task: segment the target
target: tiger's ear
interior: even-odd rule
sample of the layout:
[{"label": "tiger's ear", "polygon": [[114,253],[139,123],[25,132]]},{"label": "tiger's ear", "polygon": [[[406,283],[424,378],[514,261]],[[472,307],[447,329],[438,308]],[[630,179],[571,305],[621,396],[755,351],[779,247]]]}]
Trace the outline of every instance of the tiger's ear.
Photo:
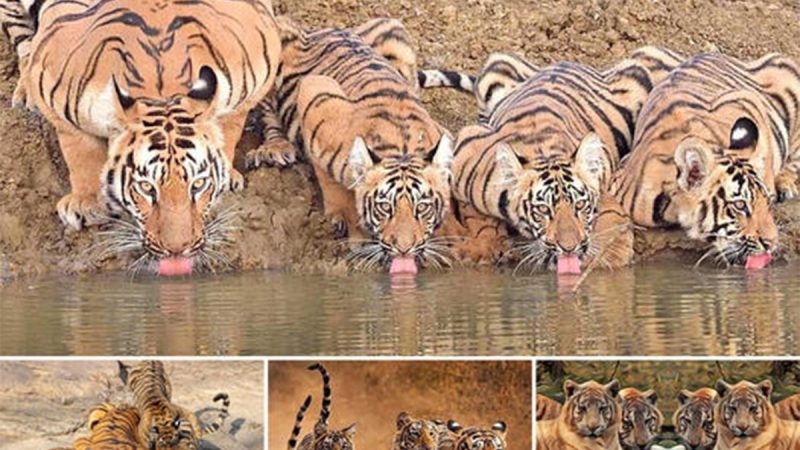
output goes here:
[{"label": "tiger's ear", "polygon": [[579,384],[569,379],[566,379],[563,385],[563,389],[565,397],[565,402],[574,395],[580,386]]},{"label": "tiger's ear", "polygon": [[494,431],[502,437],[504,438],[507,432],[507,426],[506,422],[502,421],[496,421],[492,426],[492,430]]},{"label": "tiger's ear", "polygon": [[757,387],[761,393],[768,400],[772,399],[771,398],[771,394],[773,389],[773,385],[771,381],[767,379],[757,384]]},{"label": "tiger's ear", "polygon": [[452,420],[448,420],[447,425],[448,430],[454,433],[460,433],[463,429],[463,428],[460,423],[456,421],[451,419]]},{"label": "tiger's ear", "polygon": [[432,164],[437,167],[442,169],[451,170],[454,157],[454,144],[452,139],[446,131],[441,136],[432,158]]},{"label": "tiger's ear", "polygon": [[365,174],[375,165],[371,154],[363,138],[359,136],[354,140],[349,155],[345,175],[346,184],[352,189],[363,181]]},{"label": "tiger's ear", "polygon": [[396,420],[397,429],[398,431],[402,429],[411,422],[411,419],[407,412],[401,412],[398,416]]},{"label": "tiger's ear", "polygon": [[121,361],[118,361],[118,373],[119,377],[123,384],[123,385],[127,386],[128,382],[129,374],[130,367],[126,365]]},{"label": "tiger's ear", "polygon": [[658,396],[656,392],[657,391],[650,389],[652,390],[645,391],[642,395],[649,404],[653,406],[656,406],[658,400]]},{"label": "tiger's ear", "polygon": [[606,187],[608,181],[611,177],[613,169],[613,163],[604,144],[600,138],[596,133],[589,133],[584,137],[577,150],[575,156],[575,161],[576,171],[578,175],[588,187],[597,192],[599,192]]},{"label": "tiger's ear", "polygon": [[354,423],[342,430],[342,433],[346,436],[348,440],[352,440],[355,436],[357,430],[356,423]]},{"label": "tiger's ear", "polygon": [[731,391],[732,387],[732,386],[727,383],[722,379],[719,379],[716,383],[716,387],[715,385],[716,390],[720,397],[724,397]]},{"label": "tiger's ear", "polygon": [[710,174],[714,160],[714,156],[712,152],[706,144],[698,139],[690,138],[681,142],[675,152],[674,160],[678,170],[678,186],[685,191],[690,192],[694,191],[701,187]]},{"label": "tiger's ear", "polygon": [[518,184],[522,175],[523,167],[518,157],[512,148],[508,144],[500,143],[495,152],[495,165],[499,187],[507,189],[512,188]]},{"label": "tiger's ear", "polygon": [[610,382],[604,386],[604,389],[609,396],[615,399],[617,398],[620,391],[620,384],[618,380],[615,379]]},{"label": "tiger's ear", "polygon": [[682,406],[686,405],[691,398],[693,394],[689,391],[685,389],[684,389],[680,391],[680,392],[677,399],[680,405]]}]

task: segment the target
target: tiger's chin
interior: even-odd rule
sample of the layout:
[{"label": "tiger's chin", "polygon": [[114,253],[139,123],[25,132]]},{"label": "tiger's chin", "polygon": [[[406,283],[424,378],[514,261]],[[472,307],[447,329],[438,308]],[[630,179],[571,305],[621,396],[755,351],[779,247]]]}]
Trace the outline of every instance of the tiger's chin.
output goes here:
[{"label": "tiger's chin", "polygon": [[[731,265],[742,266],[748,270],[760,270],[765,268],[770,265],[774,258],[771,250],[767,250],[756,248],[748,244],[737,241],[731,241],[727,242],[717,242],[711,251],[717,251],[716,262]],[[698,265],[705,259],[705,255],[698,263]]]}]

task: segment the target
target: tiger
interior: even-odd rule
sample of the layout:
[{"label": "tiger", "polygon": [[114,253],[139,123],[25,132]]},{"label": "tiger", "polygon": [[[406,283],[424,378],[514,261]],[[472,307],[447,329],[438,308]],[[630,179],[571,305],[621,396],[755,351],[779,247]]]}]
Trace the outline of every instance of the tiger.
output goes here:
[{"label": "tiger", "polygon": [[562,406],[560,403],[546,396],[540,394],[536,394],[536,421],[545,420],[551,420],[556,418],[559,416]]},{"label": "tiger", "polygon": [[407,412],[400,412],[396,420],[396,430],[392,447],[393,450],[437,450],[442,436],[446,431],[446,427],[445,423],[439,420],[433,420],[421,419],[410,416]]},{"label": "tiger", "polygon": [[119,376],[124,385],[130,389],[133,395],[134,405],[138,408],[141,418],[137,430],[137,436],[139,441],[144,447],[156,450],[161,449],[198,449],[202,430],[198,420],[193,413],[180,406],[172,403],[172,388],[161,361],[142,361],[134,367],[128,366],[119,361]]},{"label": "tiger", "polygon": [[618,395],[620,391],[619,381],[615,380],[603,385],[594,381],[579,384],[571,380],[565,380],[564,385],[565,403],[558,418],[553,420],[537,421],[536,426],[536,449],[541,450],[592,449],[620,449],[618,429],[622,418]]},{"label": "tiger", "polygon": [[140,445],[137,436],[137,432],[140,416],[136,408],[126,404],[117,406],[110,403],[103,403],[90,411],[88,418],[90,433],[88,437],[78,438],[73,444],[73,450],[144,450],[148,447]]},{"label": "tiger", "polygon": [[716,450],[793,450],[800,448],[800,423],[779,418],[770,400],[773,386],[771,381],[765,380],[756,384],[746,381],[731,385],[719,379],[716,386],[720,399],[715,408],[715,420],[718,431]]},{"label": "tiger", "polygon": [[[633,136],[633,127],[639,111],[662,72],[648,69],[658,60],[663,67],[676,66],[678,57],[666,50],[645,47],[610,69],[602,72],[578,63],[564,62],[540,68],[515,55],[499,53],[490,56],[471,88],[479,104],[479,123],[464,128],[458,133],[453,168],[455,198],[485,216],[486,220],[462,225],[467,236],[459,255],[478,261],[493,260],[506,253],[509,235],[521,236],[519,267],[553,268],[562,273],[580,273],[584,260],[595,258],[605,267],[614,268],[630,264],[633,256],[633,230],[627,215],[608,192],[608,184],[621,159],[628,153]],[[438,76],[426,71],[420,78],[423,88],[449,86],[462,90],[470,85],[467,80],[449,75]],[[637,61],[643,54],[650,58],[644,64]],[[494,240],[491,244],[480,243],[485,239]]]},{"label": "tiger", "polygon": [[800,421],[800,394],[795,394],[776,403],[775,406],[776,413],[779,418],[786,420],[791,420]]},{"label": "tiger", "polygon": [[428,114],[418,95],[416,60],[407,31],[399,21],[387,19],[377,19],[355,28],[308,31],[286,17],[279,17],[283,46],[282,61],[274,93],[262,103],[265,144],[247,154],[247,165],[253,169],[267,165],[285,166],[295,161],[298,152],[310,161],[321,189],[325,214],[332,218],[339,238],[348,236],[351,243],[359,243],[350,255],[352,267],[359,270],[387,266],[394,272],[416,272],[421,262],[440,267],[448,262],[440,239],[434,238],[449,209],[453,141],[449,133]]},{"label": "tiger", "polygon": [[447,428],[448,432],[442,435],[439,440],[438,450],[505,450],[507,447],[506,437],[507,433],[507,424],[503,421],[498,421],[492,424],[491,428],[484,428],[476,427],[464,428],[456,420],[451,420],[447,422]]},{"label": "tiger", "polygon": [[[280,57],[280,38],[270,0],[250,0],[214,2],[165,0],[71,1],[2,0],[1,4],[15,13],[0,15],[6,33],[28,52],[19,79],[27,99],[54,126],[69,173],[71,192],[59,200],[56,209],[63,224],[76,230],[102,223],[113,225],[118,237],[113,249],[119,252],[141,252],[150,266],[171,257],[186,259],[215,255],[204,246],[220,244],[219,226],[209,218],[222,193],[243,188],[243,176],[232,167],[234,151],[248,114],[273,86]],[[28,30],[19,15],[21,5],[26,7]]]},{"label": "tiger", "polygon": [[663,415],[657,407],[658,395],[654,390],[640,391],[634,388],[627,388],[620,390],[619,395],[621,402],[622,418],[619,429],[619,441],[623,450],[640,450],[649,449],[658,437],[664,421]]},{"label": "tiger", "polygon": [[711,244],[708,251],[698,263],[713,255],[720,263],[759,266],[769,262],[772,253],[778,246],[778,231],[769,207],[774,203],[795,197],[800,141],[799,111],[800,75],[797,64],[785,56],[773,53],[748,63],[719,53],[704,53],[686,60],[674,69],[651,93],[638,118],[631,152],[612,182],[612,192],[637,225],[648,228],[676,228],[685,230],[688,237]]},{"label": "tiger", "polygon": [[681,443],[688,450],[713,450],[717,439],[717,430],[714,418],[714,409],[719,397],[716,390],[709,388],[702,388],[695,391],[681,390],[678,396],[679,407],[675,412],[672,421]]},{"label": "tiger", "polygon": [[332,393],[329,374],[323,365],[317,363],[308,367],[308,370],[317,371],[321,374],[323,382],[323,395],[319,419],[315,425],[312,433],[306,434],[298,444],[298,437],[300,436],[302,423],[306,412],[310,405],[312,397],[308,396],[298,411],[295,423],[288,444],[288,450],[331,450],[355,450],[354,440],[356,431],[356,424],[354,423],[340,430],[331,430],[329,426],[329,420],[331,412],[331,405]]}]

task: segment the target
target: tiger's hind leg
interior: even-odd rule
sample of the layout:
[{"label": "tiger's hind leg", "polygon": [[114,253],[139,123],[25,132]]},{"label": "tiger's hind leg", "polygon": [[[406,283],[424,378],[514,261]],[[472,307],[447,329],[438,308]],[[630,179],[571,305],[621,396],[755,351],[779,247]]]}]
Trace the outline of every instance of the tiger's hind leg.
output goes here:
[{"label": "tiger's hind leg", "polygon": [[606,269],[615,269],[630,265],[633,261],[634,251],[633,247],[634,243],[633,223],[630,217],[612,195],[604,192],[601,196],[598,205],[598,213],[593,229],[591,239],[592,244],[588,257],[587,266],[594,264]]},{"label": "tiger's hind leg", "polygon": [[515,55],[502,53],[495,53],[490,55],[480,72],[475,85],[475,92],[477,97],[480,117],[487,118],[499,102],[506,97],[519,85],[536,74],[539,69],[522,58]]},{"label": "tiger's hind leg", "polygon": [[0,24],[5,35],[13,45],[17,54],[20,77],[15,88],[12,98],[12,106],[30,106],[26,80],[32,43],[35,30],[34,23],[22,2],[18,0],[9,0],[0,2]]},{"label": "tiger's hind leg", "polygon": [[410,34],[401,21],[395,19],[381,18],[369,21],[353,29],[367,44],[374,48],[377,53],[388,60],[413,87],[415,91],[419,91],[419,86],[417,72],[417,57],[413,47],[413,42]]},{"label": "tiger's hind leg", "polygon": [[248,152],[246,162],[248,169],[254,169],[264,166],[271,166],[284,167],[293,164],[297,159],[297,147],[291,143],[285,133],[284,127],[280,118],[274,93],[270,93],[259,105],[263,115],[261,119],[264,141],[262,145],[255,149]]},{"label": "tiger's hind leg", "polygon": [[100,223],[106,214],[105,208],[101,201],[101,174],[107,159],[107,142],[63,123],[55,125],[60,147],[68,168],[71,188],[71,192],[60,199],[57,205],[57,211],[62,222],[66,225],[79,230],[86,226]]}]

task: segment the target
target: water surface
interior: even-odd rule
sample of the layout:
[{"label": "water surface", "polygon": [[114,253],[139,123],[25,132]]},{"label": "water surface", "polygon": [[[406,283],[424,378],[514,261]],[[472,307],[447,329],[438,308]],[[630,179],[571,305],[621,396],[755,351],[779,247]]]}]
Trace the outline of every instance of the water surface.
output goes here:
[{"label": "water surface", "polygon": [[460,270],[446,273],[424,273],[415,280],[391,280],[385,275],[314,276],[279,273],[244,273],[175,280],[130,278],[122,274],[74,278],[58,277],[19,281],[0,288],[0,355],[222,355],[714,355],[779,355],[800,353],[800,282],[796,281],[800,263],[778,266],[752,274],[740,269],[699,269],[675,263],[658,263],[620,271],[592,274],[577,290],[547,274],[522,277]]}]

